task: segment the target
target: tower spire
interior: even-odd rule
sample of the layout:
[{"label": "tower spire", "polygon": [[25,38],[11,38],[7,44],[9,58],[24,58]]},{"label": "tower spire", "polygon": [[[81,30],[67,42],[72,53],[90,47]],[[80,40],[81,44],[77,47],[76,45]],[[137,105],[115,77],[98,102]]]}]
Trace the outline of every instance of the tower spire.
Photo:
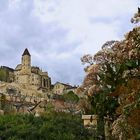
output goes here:
[{"label": "tower spire", "polygon": [[26,48],[23,53],[22,56],[27,55],[31,56],[27,48]]}]

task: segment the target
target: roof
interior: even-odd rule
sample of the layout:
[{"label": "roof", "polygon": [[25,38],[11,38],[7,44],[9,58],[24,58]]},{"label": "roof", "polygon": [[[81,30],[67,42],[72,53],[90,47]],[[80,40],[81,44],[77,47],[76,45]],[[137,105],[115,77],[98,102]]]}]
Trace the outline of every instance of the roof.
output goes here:
[{"label": "roof", "polygon": [[53,85],[60,84],[61,84],[65,86],[72,87],[71,85],[59,82],[57,82]]},{"label": "roof", "polygon": [[14,70],[15,69],[5,66],[1,66],[2,69],[8,70],[13,72]]},{"label": "roof", "polygon": [[16,70],[21,70],[22,65],[20,64],[18,64],[15,69]]},{"label": "roof", "polygon": [[23,53],[22,56],[27,55],[31,56],[30,55],[30,54],[27,48],[26,48]]},{"label": "roof", "polygon": [[77,89],[77,87],[75,85],[74,87],[70,86],[71,87],[67,87],[67,90],[73,89]]},{"label": "roof", "polygon": [[94,119],[97,119],[99,117],[96,115],[82,115],[82,119],[87,120],[92,119],[90,118]]},{"label": "roof", "polygon": [[35,66],[30,67],[33,69],[38,69],[39,71],[39,67]]}]

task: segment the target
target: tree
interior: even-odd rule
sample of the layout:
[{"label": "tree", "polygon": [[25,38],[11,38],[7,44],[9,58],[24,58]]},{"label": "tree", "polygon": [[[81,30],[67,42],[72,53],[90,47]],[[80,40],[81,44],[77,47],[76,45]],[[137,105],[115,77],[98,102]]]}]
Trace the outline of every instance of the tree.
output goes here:
[{"label": "tree", "polygon": [[78,104],[80,109],[83,114],[91,114],[92,110],[92,108],[91,104],[88,99],[84,98],[80,98]]},{"label": "tree", "polygon": [[0,116],[0,138],[3,139],[21,139],[19,140],[27,139],[32,140],[30,139],[39,140],[78,140],[76,139],[83,140],[89,140],[92,138],[90,133],[86,130],[82,124],[81,117],[70,115],[72,114],[60,112],[59,113],[55,112],[51,112],[50,114],[44,114],[38,117],[34,117],[34,116],[30,114],[31,115],[8,115]]},{"label": "tree", "polygon": [[0,69],[0,81],[4,81],[7,82],[8,78],[8,72],[5,70],[1,68]]},{"label": "tree", "polygon": [[73,115],[74,111],[75,113],[77,102],[78,104],[79,98],[73,91],[69,91],[68,93],[62,95],[63,98],[65,102],[65,108],[69,110]]},{"label": "tree", "polygon": [[63,98],[65,102],[71,103],[74,104],[78,102],[79,101],[79,97],[72,91],[67,92],[69,93],[63,94]]},{"label": "tree", "polygon": [[[114,121],[117,115],[128,114],[132,114],[131,112],[138,108],[139,104],[139,83],[138,85],[140,78],[140,27],[137,27],[125,35],[125,39],[121,41],[108,41],[103,45],[101,50],[94,55],[95,56],[86,55],[82,58],[82,62],[86,63],[89,65],[85,68],[86,74],[87,74],[81,87],[85,90],[94,109],[93,112],[94,113],[99,115],[99,123],[103,124],[103,118],[104,116],[108,116]],[[120,110],[121,107],[121,111],[122,110],[120,114],[117,114],[116,111]],[[102,127],[100,132],[103,134],[103,129]],[[139,18],[139,12],[138,10],[137,18]],[[124,104],[122,105],[120,102],[121,99]],[[136,107],[134,110],[134,106]],[[132,84],[135,83],[136,85]],[[129,119],[129,117],[126,118]]]},{"label": "tree", "polygon": [[4,110],[6,105],[6,96],[4,94],[0,94],[1,95],[0,98],[0,106],[2,110]]}]

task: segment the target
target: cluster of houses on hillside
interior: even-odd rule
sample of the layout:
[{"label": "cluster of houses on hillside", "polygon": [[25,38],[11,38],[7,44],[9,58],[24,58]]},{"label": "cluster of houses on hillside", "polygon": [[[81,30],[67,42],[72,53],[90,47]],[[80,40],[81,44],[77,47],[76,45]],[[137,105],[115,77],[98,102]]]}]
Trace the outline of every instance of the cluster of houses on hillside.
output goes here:
[{"label": "cluster of houses on hillside", "polygon": [[[83,110],[82,110],[80,105],[78,101],[81,97],[85,97],[84,93],[78,93],[78,86],[72,86],[72,85],[60,82],[57,82],[54,84],[51,83],[51,78],[48,74],[48,72],[46,72],[42,71],[39,67],[33,66],[31,64],[31,56],[28,50],[29,49],[25,49],[22,55],[21,59],[21,63],[17,65],[15,69],[5,66],[1,66],[0,69],[0,115],[5,114],[10,112],[15,113],[24,113],[22,114],[30,113],[36,116],[38,116],[42,113],[47,110],[53,109],[54,111],[61,112],[68,112],[74,114],[81,114]],[[72,99],[78,98],[76,103],[74,100],[72,103],[71,98],[72,96]],[[69,96],[69,101],[65,99],[68,98]],[[46,108],[48,107],[49,109]]]},{"label": "cluster of houses on hillside", "polygon": [[[48,74],[48,72],[46,72],[42,71],[39,67],[33,66],[31,64],[31,56],[27,48],[26,48],[23,53],[21,59],[21,63],[17,65],[15,69],[5,66],[1,66],[0,69],[0,109],[4,108],[6,107],[2,107],[3,98],[5,99],[6,105],[9,109],[13,109],[17,112],[21,112],[23,113],[35,111],[36,113],[37,109],[39,112],[45,109],[46,104],[51,103],[54,107],[56,111],[68,111],[70,107],[70,109],[72,109],[71,104],[68,103],[61,99],[63,94],[68,93],[71,91],[74,93],[77,93],[77,86],[72,86],[72,85],[60,82],[57,82],[54,84],[51,83],[51,78]],[[76,110],[77,106],[75,103],[73,106],[74,110],[75,108]]]},{"label": "cluster of houses on hillside", "polygon": [[52,86],[50,75],[49,77],[48,72],[43,72],[39,67],[31,66],[31,56],[27,48],[26,48],[23,53],[21,59],[21,64],[18,64],[15,69],[7,67],[8,66],[1,66],[0,71],[1,72],[3,72],[3,74],[0,74],[0,81],[3,81],[11,83],[12,82],[19,84],[31,85],[36,87],[38,90],[42,90],[44,92],[52,93],[56,94],[61,95],[70,91],[74,91],[72,92],[76,93],[77,87],[78,86],[72,86],[72,85],[59,82],[57,82],[53,85]]}]

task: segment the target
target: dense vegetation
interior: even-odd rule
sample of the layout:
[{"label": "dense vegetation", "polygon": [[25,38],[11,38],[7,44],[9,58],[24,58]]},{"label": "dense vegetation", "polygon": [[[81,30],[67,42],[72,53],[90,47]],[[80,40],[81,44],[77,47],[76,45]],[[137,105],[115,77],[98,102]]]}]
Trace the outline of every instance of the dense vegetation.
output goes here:
[{"label": "dense vegetation", "polygon": [[0,67],[0,81],[7,81],[8,79],[8,72]]},{"label": "dense vegetation", "polygon": [[73,104],[78,102],[79,101],[79,97],[72,91],[70,91],[67,93],[62,95],[63,98],[65,102],[72,103]]},{"label": "dense vegetation", "polygon": [[[112,139],[120,140],[133,139],[140,139],[140,27],[138,26],[131,31],[126,34],[124,39],[120,41],[108,41],[103,45],[101,50],[94,55],[86,55],[81,59],[83,63],[89,64],[85,69],[87,74],[81,87],[81,91],[82,89],[88,95],[90,104],[91,104],[92,108],[91,112],[99,116],[98,125],[98,134],[104,137],[105,133],[104,126],[104,118],[108,118],[111,123],[108,130],[108,135]],[[140,9],[138,9],[138,13],[135,14],[131,21],[134,23],[140,22]]]},{"label": "dense vegetation", "polygon": [[91,135],[83,126],[82,124],[81,117],[79,118],[80,117],[69,115],[71,114],[61,113],[60,113],[53,112],[42,115],[41,117],[35,117],[31,115],[8,115],[0,116],[0,139],[5,140],[32,140],[30,139],[39,140],[85,140],[89,140]]}]

